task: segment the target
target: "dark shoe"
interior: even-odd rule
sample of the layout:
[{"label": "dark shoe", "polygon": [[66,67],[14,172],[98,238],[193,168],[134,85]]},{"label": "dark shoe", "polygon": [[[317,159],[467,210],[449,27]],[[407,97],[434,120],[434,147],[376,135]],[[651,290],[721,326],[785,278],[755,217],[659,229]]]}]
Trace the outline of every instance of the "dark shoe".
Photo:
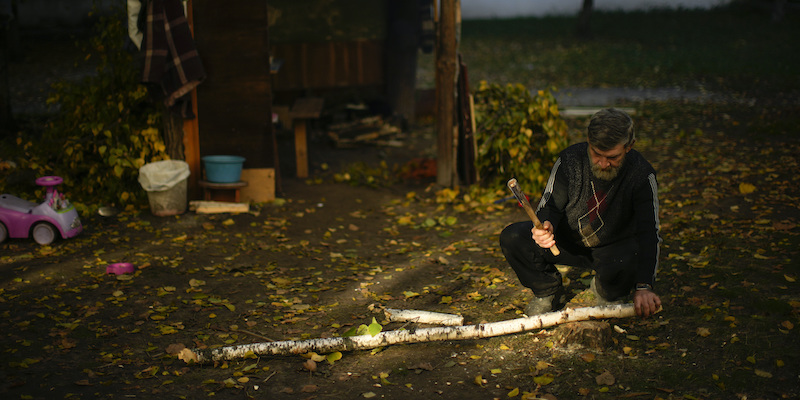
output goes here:
[{"label": "dark shoe", "polygon": [[605,298],[600,294],[600,290],[598,289],[598,285],[596,281],[596,277],[593,277],[590,284],[590,289],[591,293],[595,296],[596,306],[603,306],[621,304],[624,302],[621,300],[609,300]]},{"label": "dark shoe", "polygon": [[525,315],[529,316],[529,317],[554,311],[563,307],[565,298],[563,289],[559,289],[555,294],[543,297],[533,297],[525,309]]}]

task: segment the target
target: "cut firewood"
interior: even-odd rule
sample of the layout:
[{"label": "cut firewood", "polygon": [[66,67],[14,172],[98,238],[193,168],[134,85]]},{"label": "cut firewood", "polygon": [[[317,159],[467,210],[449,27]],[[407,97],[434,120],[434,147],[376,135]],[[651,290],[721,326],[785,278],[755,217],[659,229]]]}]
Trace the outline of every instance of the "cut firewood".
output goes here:
[{"label": "cut firewood", "polygon": [[386,308],[384,312],[387,320],[391,322],[413,322],[418,323],[451,326],[458,326],[463,324],[463,316],[452,314],[415,310],[403,310]]},{"label": "cut firewood", "polygon": [[394,344],[436,341],[473,339],[499,336],[529,331],[571,322],[599,319],[632,317],[636,314],[632,304],[617,305],[590,307],[563,310],[524,318],[474,325],[422,328],[414,330],[397,330],[380,332],[374,336],[366,335],[347,337],[323,338],[298,341],[283,341],[258,343],[230,346],[213,349],[184,349],[178,357],[186,362],[207,363],[217,361],[238,359],[249,356],[284,355],[293,355],[314,352],[322,354],[338,351],[348,351],[370,349]]}]

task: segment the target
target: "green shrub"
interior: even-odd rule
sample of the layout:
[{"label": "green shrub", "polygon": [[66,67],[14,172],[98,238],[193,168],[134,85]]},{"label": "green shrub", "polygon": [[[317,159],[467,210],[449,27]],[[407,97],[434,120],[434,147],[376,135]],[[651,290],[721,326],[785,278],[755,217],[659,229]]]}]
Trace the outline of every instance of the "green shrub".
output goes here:
[{"label": "green shrub", "polygon": [[508,179],[516,177],[528,193],[535,193],[544,189],[550,170],[560,151],[566,148],[568,143],[567,125],[560,115],[556,101],[550,90],[541,90],[534,96],[521,84],[508,84],[503,86],[482,81],[475,95],[476,136],[478,145],[476,165],[484,186],[493,187],[504,186]]},{"label": "green shrub", "polygon": [[64,178],[63,190],[82,211],[100,204],[110,204],[123,207],[145,204],[146,194],[138,183],[138,169],[146,163],[168,158],[159,130],[161,123],[161,113],[149,96],[147,87],[140,83],[140,74],[135,65],[132,55],[123,48],[127,33],[122,13],[111,17],[104,17],[99,20],[96,33],[90,41],[86,62],[95,62],[96,73],[77,82],[63,81],[54,84],[48,103],[59,107],[57,114],[48,122],[39,138],[30,132],[20,132],[17,137],[18,169],[34,176],[57,175]]}]

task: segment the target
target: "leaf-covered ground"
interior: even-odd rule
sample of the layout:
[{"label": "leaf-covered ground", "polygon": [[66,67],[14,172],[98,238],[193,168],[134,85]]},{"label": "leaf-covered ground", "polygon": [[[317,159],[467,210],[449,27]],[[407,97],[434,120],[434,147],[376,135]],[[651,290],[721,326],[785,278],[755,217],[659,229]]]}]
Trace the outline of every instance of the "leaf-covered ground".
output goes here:
[{"label": "leaf-covered ground", "polygon": [[[386,158],[390,166],[430,152],[436,142],[428,125],[410,131],[408,149],[332,149],[322,140],[311,141],[310,154],[333,167],[313,183],[284,178],[285,202],[257,206],[249,214],[154,217],[146,210],[109,217],[84,217],[85,231],[80,237],[43,247],[23,239],[0,244],[0,394],[5,398],[268,398],[272,399],[405,398],[548,398],[775,399],[800,397],[800,255],[799,102],[797,92],[765,78],[767,86],[740,79],[728,102],[701,104],[682,102],[619,103],[634,108],[640,137],[636,145],[659,171],[663,247],[657,289],[665,303],[663,312],[650,320],[612,319],[612,340],[600,350],[561,343],[553,329],[486,339],[413,344],[342,353],[342,359],[294,356],[255,357],[209,365],[188,365],[173,355],[182,348],[207,348],[265,341],[333,337],[376,320],[384,323],[379,307],[416,309],[461,314],[468,324],[517,318],[530,296],[504,262],[496,241],[503,226],[526,217],[512,201],[493,203],[509,195],[503,187],[493,197],[464,199],[464,193],[443,191],[424,180],[376,189],[333,182],[339,166],[367,157]],[[565,275],[577,300],[591,277],[585,271],[571,270]],[[121,277],[105,274],[107,264],[133,262],[138,271]],[[586,120],[568,120],[573,138],[580,141]],[[390,322],[383,330],[398,329],[404,325]]]},{"label": "leaf-covered ground", "polygon": [[[795,105],[765,102],[763,108],[746,105],[655,103],[636,105],[640,136],[638,145],[660,172],[663,242],[658,290],[665,302],[664,311],[652,320],[616,320],[613,343],[601,351],[574,348],[558,342],[549,330],[489,339],[391,346],[375,350],[345,352],[340,360],[310,364],[301,356],[260,357],[191,367],[172,354],[181,347],[210,347],[277,340],[331,337],[384,316],[369,305],[458,313],[470,324],[518,317],[530,293],[521,288],[497,249],[497,234],[507,224],[525,217],[513,202],[493,203],[496,198],[470,200],[423,183],[376,189],[333,183],[312,184],[286,180],[287,203],[261,206],[251,214],[154,217],[146,212],[86,218],[84,235],[45,248],[19,239],[0,244],[0,305],[4,384],[2,391],[10,398],[180,397],[333,398],[406,397],[489,398],[548,396],[559,398],[797,398],[798,391],[800,308],[798,246],[798,160],[800,145],[793,127],[776,128]],[[107,264],[128,261],[138,266],[135,275],[106,275]],[[569,271],[570,288],[577,294],[585,288],[588,277],[580,271]],[[576,138],[585,121],[571,120]],[[400,328],[394,322],[382,329]]]}]

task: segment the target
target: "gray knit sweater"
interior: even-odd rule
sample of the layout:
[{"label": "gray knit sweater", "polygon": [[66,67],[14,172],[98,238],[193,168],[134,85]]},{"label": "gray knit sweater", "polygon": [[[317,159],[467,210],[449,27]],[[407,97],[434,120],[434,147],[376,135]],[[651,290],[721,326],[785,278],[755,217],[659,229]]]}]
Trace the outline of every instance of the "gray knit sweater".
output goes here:
[{"label": "gray knit sweater", "polygon": [[568,240],[587,248],[601,247],[634,237],[639,245],[639,265],[635,282],[653,284],[657,272],[661,239],[659,235],[659,210],[656,174],[649,162],[635,149],[627,153],[619,174],[611,181],[600,180],[592,175],[587,142],[571,145],[562,152],[553,167],[545,190],[537,209],[537,215],[541,221],[551,221],[556,237],[556,242]]}]

